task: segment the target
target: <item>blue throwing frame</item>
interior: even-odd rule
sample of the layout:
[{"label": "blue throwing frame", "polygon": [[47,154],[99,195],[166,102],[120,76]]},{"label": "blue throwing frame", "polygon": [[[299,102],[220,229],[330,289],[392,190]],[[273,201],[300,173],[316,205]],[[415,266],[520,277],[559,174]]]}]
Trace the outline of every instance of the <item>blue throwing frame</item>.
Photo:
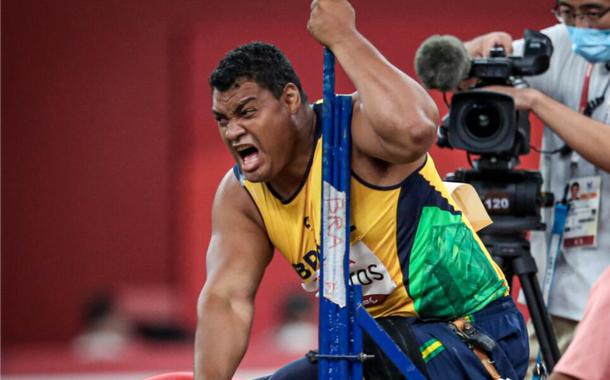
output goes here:
[{"label": "blue throwing frame", "polygon": [[335,96],[335,59],[333,53],[326,47],[324,51],[323,90],[323,145],[321,235],[320,258],[320,294],[318,376],[318,380],[363,380],[363,362],[371,356],[363,352],[362,328],[374,340],[408,380],[421,380],[425,379],[409,359],[367,312],[362,304],[362,291],[360,286],[352,286],[349,282],[350,220],[351,139],[351,123],[352,101],[350,96]]}]

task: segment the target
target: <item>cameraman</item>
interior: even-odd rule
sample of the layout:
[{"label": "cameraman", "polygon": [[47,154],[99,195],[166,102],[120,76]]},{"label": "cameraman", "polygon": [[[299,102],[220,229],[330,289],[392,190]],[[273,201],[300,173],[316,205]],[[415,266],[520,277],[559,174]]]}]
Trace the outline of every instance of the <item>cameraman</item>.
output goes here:
[{"label": "cameraman", "polygon": [[[610,95],[608,91],[610,84],[610,0],[559,0],[552,10],[560,23],[541,31],[551,38],[554,48],[549,69],[542,75],[526,78],[531,88],[518,88],[493,86],[488,89],[513,96],[517,109],[532,110],[545,124],[542,141],[541,170],[544,181],[544,190],[553,192],[556,199],[565,198],[566,190],[571,184],[580,183],[580,194],[588,194],[588,202],[579,201],[578,212],[571,212],[567,222],[574,239],[568,239],[567,228],[564,237],[564,245],[559,256],[549,300],[549,309],[561,352],[565,351],[573,336],[576,325],[582,317],[590,288],[610,264],[610,131]],[[469,54],[474,57],[487,55],[492,47],[501,44],[509,54],[523,55],[523,40],[513,41],[509,34],[494,31],[465,43]],[[544,210],[543,219],[549,227],[546,232],[532,233],[532,253],[536,256],[539,268],[544,268],[546,247],[553,221],[552,208]],[[531,356],[538,354],[537,342],[530,340]],[[584,219],[581,212],[586,212],[589,217]]]}]

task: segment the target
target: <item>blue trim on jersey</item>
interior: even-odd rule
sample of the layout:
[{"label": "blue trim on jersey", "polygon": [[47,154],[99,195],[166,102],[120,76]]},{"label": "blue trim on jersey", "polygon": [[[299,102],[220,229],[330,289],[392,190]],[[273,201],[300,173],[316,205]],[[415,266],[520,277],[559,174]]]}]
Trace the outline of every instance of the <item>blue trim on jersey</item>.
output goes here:
[{"label": "blue trim on jersey", "polygon": [[402,184],[398,202],[396,221],[397,225],[396,237],[397,245],[397,251],[403,275],[404,286],[408,294],[409,284],[409,269],[411,252],[422,211],[424,207],[435,206],[439,208],[450,212],[455,215],[460,215],[461,211],[455,209],[442,194],[433,187],[418,171],[409,176]]},{"label": "blue trim on jersey", "polygon": [[243,187],[243,176],[239,168],[239,166],[238,164],[234,164],[232,169],[234,174],[236,178]]}]

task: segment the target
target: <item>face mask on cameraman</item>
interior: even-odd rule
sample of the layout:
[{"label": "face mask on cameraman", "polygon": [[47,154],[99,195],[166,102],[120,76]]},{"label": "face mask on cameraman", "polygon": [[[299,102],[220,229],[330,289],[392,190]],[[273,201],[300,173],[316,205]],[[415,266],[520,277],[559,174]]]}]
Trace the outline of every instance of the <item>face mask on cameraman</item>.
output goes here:
[{"label": "face mask on cameraman", "polygon": [[578,28],[580,27],[570,26],[566,25],[572,45],[572,48],[575,53],[582,56],[588,61],[592,63],[606,62],[610,61],[610,29]]},{"label": "face mask on cameraman", "polygon": [[[587,9],[577,13],[571,6],[564,4],[558,2],[556,6],[552,11],[559,22],[566,25],[572,45],[572,50],[577,54],[581,56],[591,63],[610,62],[610,29],[600,28],[603,24],[599,21],[610,11],[610,7],[602,10],[597,8]],[[579,21],[582,26],[575,26]],[[581,27],[584,25],[588,27]]]}]

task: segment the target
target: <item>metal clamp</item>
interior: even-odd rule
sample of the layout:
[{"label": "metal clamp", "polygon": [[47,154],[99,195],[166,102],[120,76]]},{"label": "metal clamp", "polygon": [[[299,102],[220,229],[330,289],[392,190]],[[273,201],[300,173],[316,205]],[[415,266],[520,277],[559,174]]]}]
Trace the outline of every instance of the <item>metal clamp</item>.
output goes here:
[{"label": "metal clamp", "polygon": [[373,359],[376,355],[368,354],[362,352],[356,355],[340,355],[320,354],[316,351],[311,350],[305,355],[311,363],[317,363],[318,359],[322,358],[323,359],[333,359],[338,360],[343,359],[355,361],[358,361],[362,363],[367,360]]}]

